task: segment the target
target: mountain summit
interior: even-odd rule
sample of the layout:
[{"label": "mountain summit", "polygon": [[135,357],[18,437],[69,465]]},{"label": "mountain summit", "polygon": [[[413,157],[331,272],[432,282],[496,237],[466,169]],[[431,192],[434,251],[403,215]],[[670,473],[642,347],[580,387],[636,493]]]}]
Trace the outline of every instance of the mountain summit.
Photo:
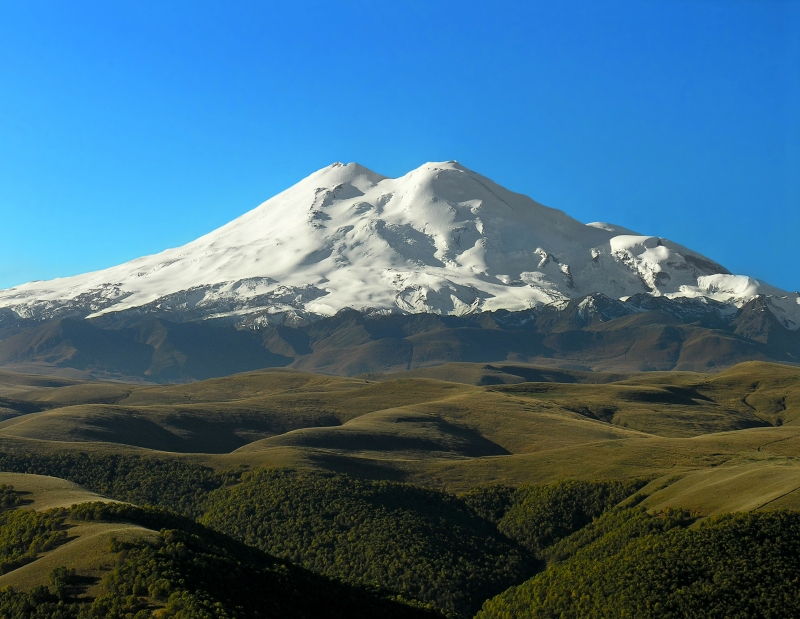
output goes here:
[{"label": "mountain summit", "polygon": [[314,173],[231,222],[183,246],[92,273],[23,285],[0,292],[0,306],[24,319],[43,320],[70,316],[93,317],[112,312],[160,315],[183,321],[225,317],[245,325],[331,315],[344,308],[384,312],[458,314],[497,309],[519,310],[543,304],[560,305],[595,292],[617,299],[643,293],[657,297],[703,297],[739,308],[759,296],[768,300],[767,306],[790,330],[800,327],[800,300],[797,293],[788,293],[742,275],[734,275],[705,256],[660,237],[643,235],[608,223],[583,224],[561,212],[507,189],[453,161],[425,164],[398,178],[386,178],[356,163],[335,163]]}]

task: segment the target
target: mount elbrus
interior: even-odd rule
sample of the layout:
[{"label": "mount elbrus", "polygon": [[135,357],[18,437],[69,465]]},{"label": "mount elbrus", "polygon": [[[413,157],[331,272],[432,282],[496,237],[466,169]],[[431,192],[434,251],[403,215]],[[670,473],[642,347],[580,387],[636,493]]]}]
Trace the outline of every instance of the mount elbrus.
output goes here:
[{"label": "mount elbrus", "polygon": [[269,318],[274,315],[328,316],[343,308],[457,314],[496,309],[519,310],[542,304],[556,304],[597,292],[616,299],[639,293],[670,297],[702,297],[740,306],[760,294],[770,298],[772,311],[788,326],[800,326],[800,298],[742,275],[734,275],[708,258],[668,240],[603,223],[582,224],[567,215],[504,188],[454,162],[428,163],[399,178],[385,178],[355,163],[334,164],[320,170],[228,224],[184,246],[93,273],[28,284],[0,292],[0,304],[24,318],[43,319],[65,316],[87,317],[133,309],[156,313],[175,308],[191,313],[193,318],[232,316]]},{"label": "mount elbrus", "polygon": [[[790,334],[791,347],[800,326],[800,297],[743,275],[735,275],[703,255],[668,240],[604,223],[583,224],[563,213],[508,190],[455,162],[427,163],[398,178],[386,178],[354,163],[336,163],[320,170],[224,226],[185,245],[95,272],[47,281],[38,281],[0,291],[0,339],[54,320],[90,319],[106,327],[145,318],[181,323],[213,322],[239,328],[304,327],[349,307],[368,316],[426,314],[463,316],[502,310],[513,312],[570,309],[572,314],[598,315],[603,320],[660,308],[675,316],[710,314],[728,323],[748,307],[747,337],[769,326]],[[24,354],[4,358],[0,345],[0,364],[26,359]],[[289,363],[298,351],[282,351]]]}]

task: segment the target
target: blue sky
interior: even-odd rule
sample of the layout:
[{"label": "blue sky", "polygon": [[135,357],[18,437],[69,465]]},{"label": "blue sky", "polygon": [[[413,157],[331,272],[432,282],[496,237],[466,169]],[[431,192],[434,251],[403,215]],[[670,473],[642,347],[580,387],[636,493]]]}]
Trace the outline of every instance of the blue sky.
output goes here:
[{"label": "blue sky", "polygon": [[157,1],[115,2],[0,0],[0,287],[101,268],[188,241],[232,219],[311,172],[334,161],[357,161],[385,175],[399,175],[427,161],[455,159],[504,185],[585,221],[606,220],[683,243],[729,267],[791,290],[800,289],[797,254],[800,221],[800,1],[660,0],[580,2],[411,0],[252,2]]}]

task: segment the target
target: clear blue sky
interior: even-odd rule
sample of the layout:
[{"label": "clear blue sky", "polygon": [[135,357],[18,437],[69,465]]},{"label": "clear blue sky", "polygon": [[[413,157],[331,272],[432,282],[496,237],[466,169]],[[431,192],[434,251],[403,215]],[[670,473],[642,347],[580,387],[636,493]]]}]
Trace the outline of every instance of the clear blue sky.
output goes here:
[{"label": "clear blue sky", "polygon": [[425,161],[455,159],[504,185],[586,221],[605,220],[684,243],[729,267],[791,290],[800,288],[797,260],[800,229],[800,2],[760,0],[517,1],[357,0],[294,1],[80,1],[0,0],[0,287],[105,267],[188,241],[237,216],[316,169],[334,161],[356,161],[386,175],[399,175]]}]

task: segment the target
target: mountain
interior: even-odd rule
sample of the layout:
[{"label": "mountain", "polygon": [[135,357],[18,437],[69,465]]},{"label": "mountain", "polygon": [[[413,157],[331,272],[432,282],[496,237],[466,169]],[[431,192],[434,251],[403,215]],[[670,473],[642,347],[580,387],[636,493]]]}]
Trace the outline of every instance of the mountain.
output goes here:
[{"label": "mountain", "polygon": [[[750,616],[755,607],[775,616],[797,607],[799,504],[800,368],[761,361],[800,362],[797,297],[726,270],[680,245],[605,224],[585,225],[452,163],[428,164],[398,179],[385,179],[355,164],[325,168],[235,221],[193,243],[100,272],[0,291],[0,367],[63,373],[58,379],[0,370],[0,470],[0,511],[0,616],[344,616],[451,617],[559,614],[573,616],[703,614]],[[155,385],[150,383],[220,377],[183,384]],[[85,376],[114,378],[113,382],[85,382]],[[121,502],[98,502],[96,493]]]},{"label": "mountain", "polygon": [[[429,368],[440,364],[464,362],[484,364],[478,373],[487,381],[494,380],[496,364],[513,364],[526,376],[525,364],[599,371],[682,370],[704,371],[720,369],[748,359],[800,363],[800,331],[786,329],[758,297],[731,313],[728,305],[704,299],[653,297],[642,293],[622,301],[597,294],[569,301],[562,309],[546,306],[515,312],[502,310],[457,316],[429,314],[370,314],[350,309],[301,325],[280,324],[243,329],[221,319],[182,323],[122,312],[89,319],[64,318],[30,325],[0,341],[0,367],[29,372],[162,382],[196,380],[267,367],[286,367],[344,375],[371,374]],[[451,369],[437,370],[437,376],[452,381]]]},{"label": "mountain", "polygon": [[721,302],[732,312],[757,298],[782,327],[795,331],[800,325],[800,297],[743,275],[733,275],[709,258],[658,236],[648,236],[606,223],[583,224],[563,213],[508,190],[456,162],[427,163],[399,178],[386,178],[359,165],[335,163],[316,172],[228,224],[188,244],[92,273],[23,285],[0,292],[0,338],[15,324],[66,318],[100,317],[113,313],[156,317],[176,322],[223,318],[242,326],[306,322],[350,308],[376,313],[466,314],[501,309],[515,311],[546,305],[562,306],[596,292],[614,300],[640,295],[656,298],[693,298]]}]

